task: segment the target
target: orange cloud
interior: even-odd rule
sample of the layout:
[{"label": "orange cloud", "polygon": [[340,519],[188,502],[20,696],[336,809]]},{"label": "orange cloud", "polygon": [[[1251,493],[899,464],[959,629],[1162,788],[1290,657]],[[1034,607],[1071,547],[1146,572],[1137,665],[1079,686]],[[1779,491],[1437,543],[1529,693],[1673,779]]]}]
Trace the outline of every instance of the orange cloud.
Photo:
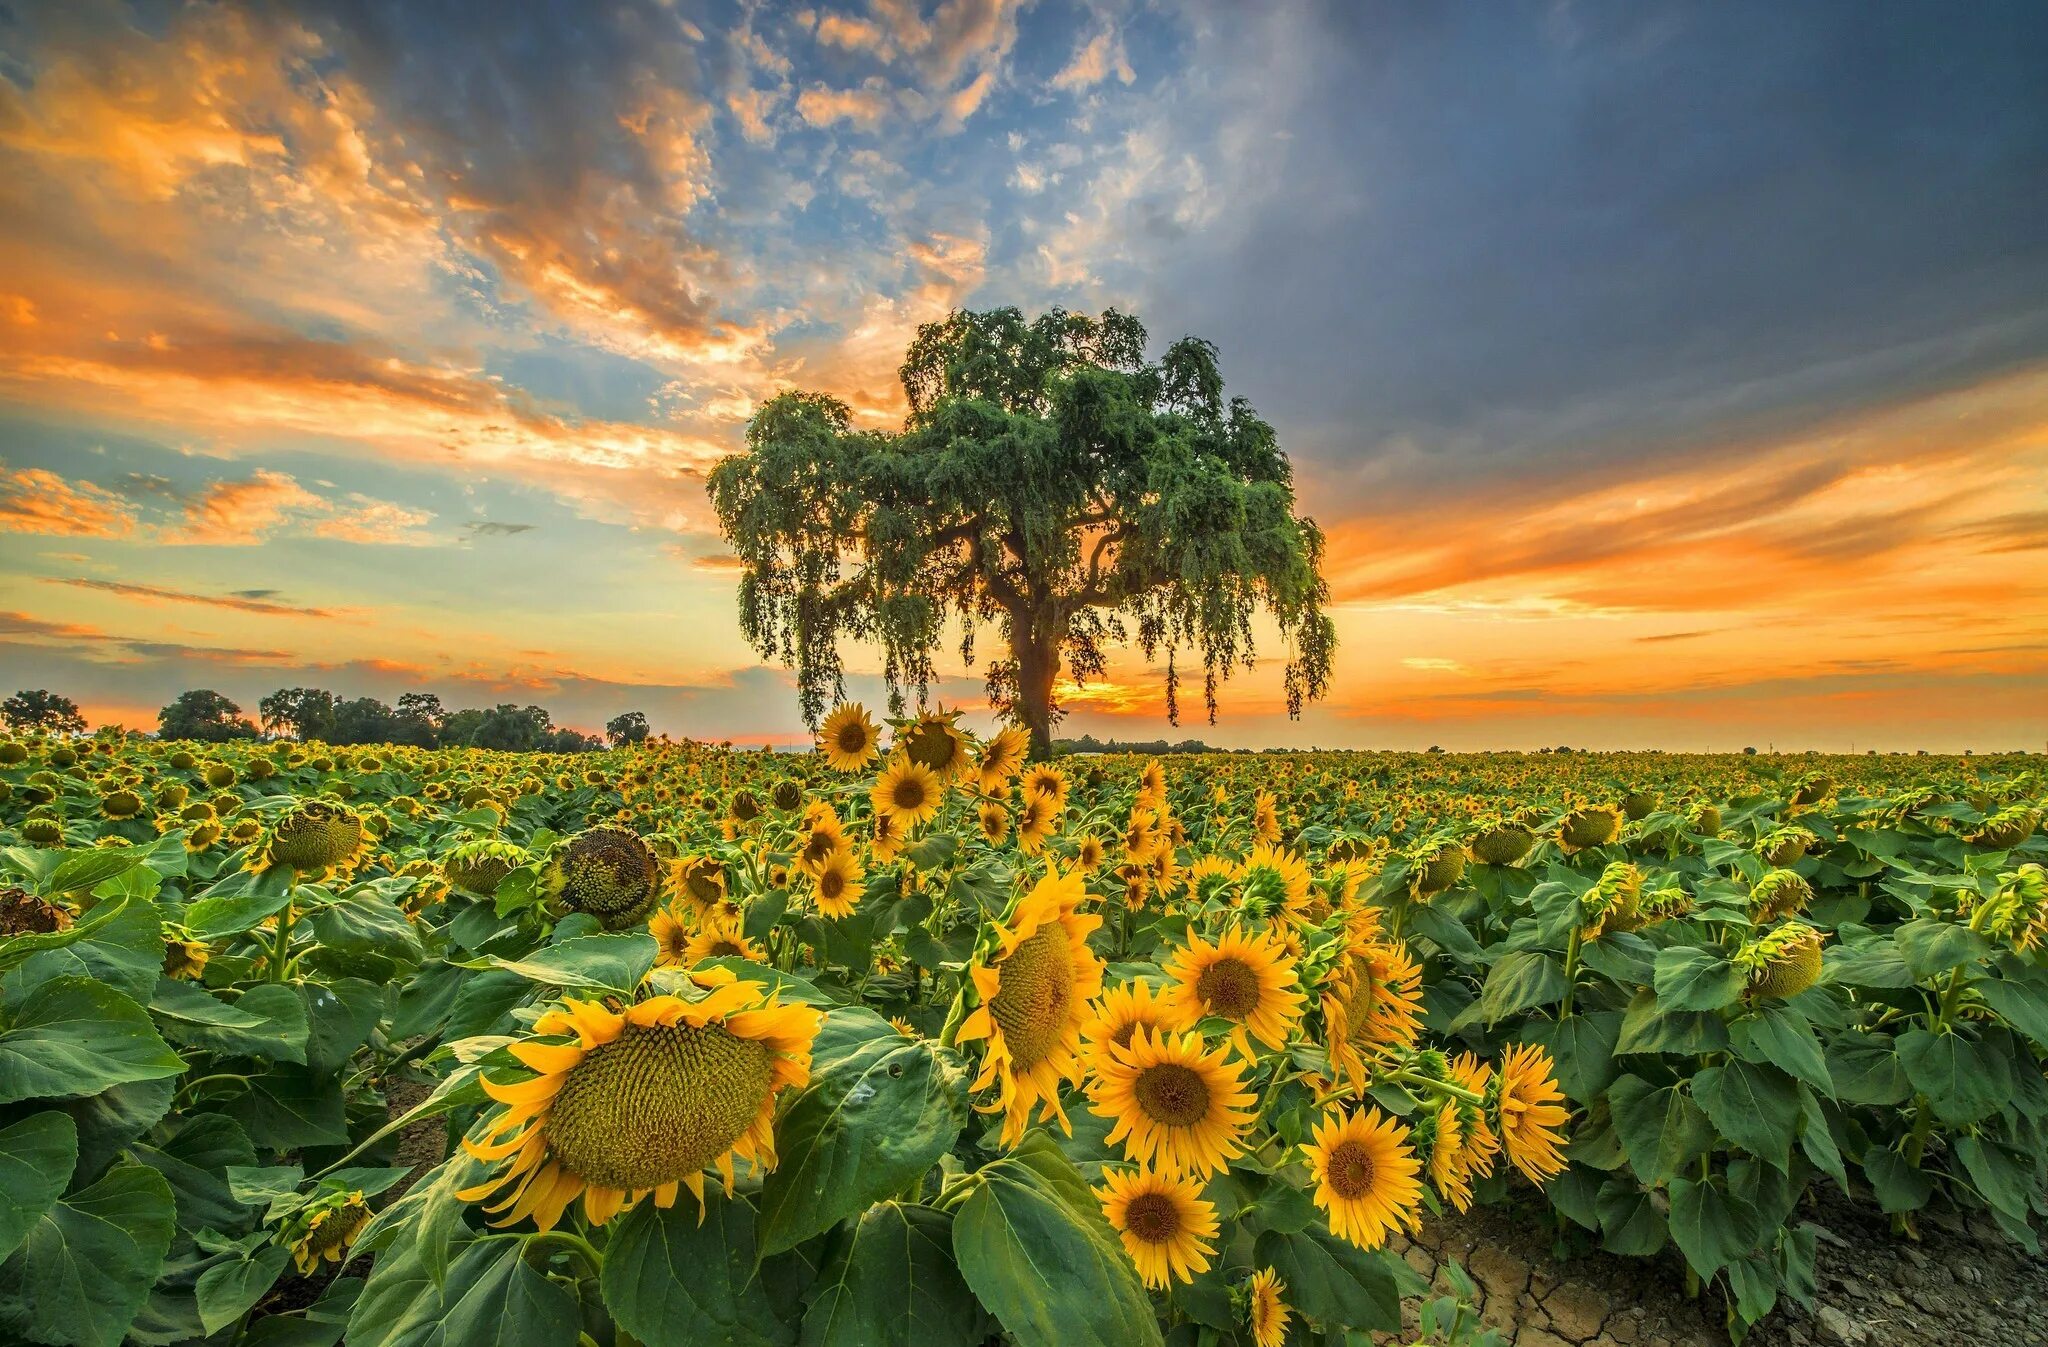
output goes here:
[{"label": "orange cloud", "polygon": [[82,537],[121,538],[134,533],[136,516],[117,495],[90,484],[69,482],[50,471],[39,469],[0,470],[0,531]]},{"label": "orange cloud", "polygon": [[319,618],[336,617],[336,613],[329,609],[291,605],[243,594],[208,595],[145,584],[78,578],[52,580],[48,582],[102,592],[146,602],[171,602],[208,606],[251,614]]}]

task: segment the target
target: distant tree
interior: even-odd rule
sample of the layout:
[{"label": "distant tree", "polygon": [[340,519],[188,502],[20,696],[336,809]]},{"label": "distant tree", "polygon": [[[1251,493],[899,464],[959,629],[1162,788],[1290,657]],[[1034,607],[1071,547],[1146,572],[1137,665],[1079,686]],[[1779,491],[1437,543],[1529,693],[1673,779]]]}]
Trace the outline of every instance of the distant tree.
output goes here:
[{"label": "distant tree", "polygon": [[444,731],[444,741],[503,751],[534,751],[552,727],[550,714],[536,705],[523,708],[508,703],[486,710],[463,710],[451,716]]},{"label": "distant tree", "polygon": [[389,706],[374,698],[362,697],[336,704],[333,714],[333,727],[330,742],[339,745],[381,744],[393,742],[397,726],[395,714]]},{"label": "distant tree", "polygon": [[288,733],[297,739],[332,741],[337,700],[334,694],[322,689],[295,687],[280,689],[259,701],[259,713],[264,731],[274,735]]},{"label": "distant tree", "polygon": [[1178,724],[1178,651],[1191,646],[1204,668],[1204,699],[1213,721],[1218,683],[1252,660],[1251,615],[1267,608],[1291,649],[1284,682],[1290,715],[1325,692],[1336,640],[1320,569],[1324,539],[1312,520],[1295,515],[1291,470],[1273,429],[1240,397],[1226,403],[1214,345],[1191,336],[1172,343],[1156,364],[1145,360],[1146,331],[1135,318],[1110,310],[1097,319],[1055,309],[1028,323],[1016,308],[955,314],[921,327],[899,372],[911,412],[901,433],[853,431],[849,406],[823,393],[788,392],[768,401],[748,424],[745,449],[713,468],[707,485],[723,531],[745,568],[738,590],[742,631],[762,653],[796,669],[802,712],[812,727],[843,689],[842,638],[878,641],[893,707],[910,686],[923,698],[948,618],[966,626],[968,654],[979,625],[993,621],[1008,653],[986,670],[991,702],[1029,727],[1034,755],[1045,756],[1058,712],[1053,690],[1063,666],[1079,681],[1103,675],[1110,645],[1134,640],[1148,658],[1164,646],[1168,721]]},{"label": "distant tree", "polygon": [[42,689],[20,691],[0,702],[0,716],[11,728],[19,731],[38,730],[48,733],[80,733],[86,728],[86,722],[75,702],[68,698]]},{"label": "distant tree", "polygon": [[214,690],[192,690],[182,693],[158,713],[159,737],[166,740],[191,740],[207,742],[257,738],[257,728],[241,715],[240,706]]},{"label": "distant tree", "polygon": [[612,746],[617,747],[644,742],[649,737],[650,729],[646,716],[640,711],[631,711],[615,717],[606,724],[606,736]]},{"label": "distant tree", "polygon": [[557,727],[544,734],[537,745],[541,751],[574,753],[598,751],[605,747],[605,741],[601,738],[564,727]]},{"label": "distant tree", "polygon": [[437,695],[431,693],[409,692],[400,696],[395,709],[394,741],[425,748],[437,746],[448,714]]}]

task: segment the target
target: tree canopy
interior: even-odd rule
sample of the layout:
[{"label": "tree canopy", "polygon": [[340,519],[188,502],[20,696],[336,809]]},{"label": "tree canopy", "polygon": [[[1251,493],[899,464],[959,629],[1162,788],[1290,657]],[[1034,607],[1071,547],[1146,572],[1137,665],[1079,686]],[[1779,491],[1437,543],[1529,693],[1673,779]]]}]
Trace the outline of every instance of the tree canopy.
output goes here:
[{"label": "tree canopy", "polygon": [[1252,615],[1269,611],[1289,647],[1284,686],[1290,715],[1326,691],[1335,641],[1320,570],[1324,539],[1312,519],[1296,515],[1291,470],[1274,431],[1243,398],[1226,398],[1215,345],[1187,336],[1148,363],[1143,324],[1112,309],[1095,318],[1054,309],[1032,320],[1005,308],[955,314],[920,328],[899,373],[911,412],[898,432],[854,429],[849,407],[824,393],[786,392],[763,405],[748,424],[745,449],[714,468],[708,486],[723,532],[745,567],[738,592],[742,630],[759,651],[795,669],[803,713],[812,727],[844,689],[843,639],[878,643],[893,708],[901,710],[906,689],[925,701],[948,620],[959,619],[970,663],[977,629],[992,622],[1008,652],[985,669],[991,701],[1029,726],[1036,755],[1049,751],[1061,666],[1080,682],[1104,675],[1110,645],[1134,641],[1148,660],[1164,655],[1167,718],[1177,725],[1181,654],[1190,651],[1202,667],[1204,702],[1213,723],[1219,683],[1253,659]]},{"label": "tree canopy", "polygon": [[213,690],[190,690],[180,694],[173,702],[161,709],[158,715],[160,737],[167,740],[187,740],[213,742],[257,738],[257,728],[241,716],[241,708],[229,698]]},{"label": "tree canopy", "polygon": [[42,689],[19,691],[0,702],[0,719],[15,730],[39,730],[51,733],[77,733],[85,730],[86,722],[75,702],[68,698]]}]

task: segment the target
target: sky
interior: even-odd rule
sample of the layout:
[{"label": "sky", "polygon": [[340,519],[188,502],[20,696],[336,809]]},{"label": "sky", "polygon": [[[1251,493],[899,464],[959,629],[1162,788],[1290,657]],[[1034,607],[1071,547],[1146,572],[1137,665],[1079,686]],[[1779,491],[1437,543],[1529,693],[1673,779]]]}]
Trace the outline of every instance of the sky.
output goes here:
[{"label": "sky", "polygon": [[[535,702],[586,731],[631,708],[671,735],[788,745],[805,739],[791,682],[740,636],[733,567],[702,487],[759,402],[788,387],[831,391],[874,427],[901,420],[895,370],[916,327],[961,306],[1133,311],[1159,348],[1186,333],[1217,343],[1227,384],[1277,427],[1305,509],[1324,526],[1339,648],[1332,695],[1290,723],[1270,631],[1258,666],[1224,687],[1218,724],[1166,724],[1158,672],[1131,651],[1098,684],[1063,687],[1064,731],[1248,746],[2043,749],[2048,723],[2048,10],[2030,0],[1943,3],[1274,4],[860,0],[839,4],[0,3],[0,682],[70,694],[94,721],[144,727],[183,688],[218,688],[245,706],[288,684],[384,698],[429,689],[453,706]],[[986,724],[980,673],[950,658],[936,694]],[[879,660],[854,650],[849,693],[877,705]]]}]

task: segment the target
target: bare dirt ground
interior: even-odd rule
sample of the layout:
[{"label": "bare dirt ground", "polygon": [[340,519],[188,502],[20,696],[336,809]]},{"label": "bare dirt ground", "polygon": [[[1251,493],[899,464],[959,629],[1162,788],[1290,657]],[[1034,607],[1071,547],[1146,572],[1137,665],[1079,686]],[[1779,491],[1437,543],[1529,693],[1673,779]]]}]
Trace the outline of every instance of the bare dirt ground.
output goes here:
[{"label": "bare dirt ground", "polygon": [[[2029,1254],[2005,1239],[1989,1222],[1952,1211],[1923,1212],[1918,1242],[1895,1234],[1883,1214],[1830,1191],[1800,1217],[1819,1227],[1818,1292],[1811,1312],[1786,1301],[1745,1339],[1756,1347],[2039,1347],[2048,1344],[2048,1256]],[[1488,1209],[1426,1223],[1419,1239],[1395,1245],[1416,1270],[1432,1276],[1446,1256],[1460,1261],[1480,1290],[1482,1319],[1516,1347],[1717,1347],[1728,1342],[1722,1304],[1714,1294],[1695,1301],[1685,1295],[1682,1264],[1674,1252],[1648,1260],[1569,1250],[1552,1233],[1539,1209]]]}]

